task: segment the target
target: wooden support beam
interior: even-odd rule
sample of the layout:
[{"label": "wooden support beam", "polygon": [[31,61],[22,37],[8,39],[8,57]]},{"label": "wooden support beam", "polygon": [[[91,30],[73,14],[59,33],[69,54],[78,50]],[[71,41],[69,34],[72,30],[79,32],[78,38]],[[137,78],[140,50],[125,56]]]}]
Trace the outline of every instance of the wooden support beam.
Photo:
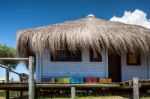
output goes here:
[{"label": "wooden support beam", "polygon": [[133,80],[133,99],[139,99],[139,81],[138,77],[134,77]]},{"label": "wooden support beam", "polygon": [[[21,74],[19,76],[21,84],[23,82],[22,75]],[[23,91],[20,91],[19,94],[20,97],[24,96],[23,95]]]},{"label": "wooden support beam", "polygon": [[[9,83],[9,68],[7,68],[6,71],[6,82]],[[6,99],[9,99],[9,90],[6,90]]]},{"label": "wooden support beam", "polygon": [[35,95],[35,99],[38,99],[40,95],[40,88],[36,88],[35,91],[36,92]]},{"label": "wooden support beam", "polygon": [[29,87],[29,92],[28,90],[29,94],[29,98],[27,99],[34,99],[35,97],[35,88],[34,75],[34,69],[33,62],[34,64],[34,59],[31,55],[29,58],[29,81],[28,79]]},{"label": "wooden support beam", "polygon": [[10,67],[0,64],[0,67],[5,69],[9,69],[9,71],[14,73],[18,75],[19,75],[21,74],[10,69],[8,68]]},{"label": "wooden support beam", "polygon": [[71,87],[71,99],[75,99],[76,97],[76,92],[75,87]]}]

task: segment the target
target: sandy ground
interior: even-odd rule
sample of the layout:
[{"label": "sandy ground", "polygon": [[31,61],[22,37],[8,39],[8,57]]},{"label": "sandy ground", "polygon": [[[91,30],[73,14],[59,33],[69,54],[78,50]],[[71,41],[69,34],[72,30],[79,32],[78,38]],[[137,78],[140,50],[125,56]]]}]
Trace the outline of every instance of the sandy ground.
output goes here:
[{"label": "sandy ground", "polygon": [[[131,98],[118,96],[101,96],[99,97],[85,97],[75,98],[78,99],[133,99]],[[150,97],[142,97],[139,99],[150,99]],[[69,98],[51,98],[54,99],[71,99]],[[49,98],[38,98],[41,99],[51,99]]]},{"label": "sandy ground", "polygon": [[[103,96],[105,97],[102,96],[100,97],[85,97],[75,98],[78,99],[132,99],[130,98],[118,96]],[[142,97],[139,99],[150,99],[150,97]],[[69,98],[51,98],[54,99],[71,99]],[[52,99],[50,98],[38,98],[41,99]],[[0,97],[0,99],[5,99],[5,97]],[[13,99],[20,99],[18,98],[10,98]],[[22,98],[25,99],[29,99],[27,98]]]},{"label": "sandy ground", "polygon": [[[109,97],[88,97],[76,98],[79,99],[127,99],[129,98],[125,98],[118,96],[109,96],[111,97],[107,96]],[[69,98],[52,98],[55,99],[71,99]],[[51,99],[49,98],[39,98],[42,99]]]},{"label": "sandy ground", "polygon": [[0,97],[0,99],[5,99],[5,97]]}]

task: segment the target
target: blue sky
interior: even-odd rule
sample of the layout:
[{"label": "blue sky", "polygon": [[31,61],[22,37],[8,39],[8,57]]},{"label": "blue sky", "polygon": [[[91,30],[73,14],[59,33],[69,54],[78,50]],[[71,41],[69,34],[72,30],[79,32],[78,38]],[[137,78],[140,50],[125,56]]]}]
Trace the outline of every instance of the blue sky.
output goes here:
[{"label": "blue sky", "polygon": [[[17,31],[23,29],[36,27],[55,23],[62,22],[67,20],[71,20],[81,18],[86,16],[91,13],[95,15],[96,17],[108,20],[114,16],[114,15],[119,17],[123,16],[125,10],[126,11],[133,11],[136,9],[143,11],[147,14],[147,18],[150,19],[150,0],[0,0],[0,44],[7,44],[7,45],[15,48],[16,34]],[[17,71],[22,72],[26,72],[23,65],[19,65],[21,66],[18,66]],[[5,74],[1,72],[0,77],[4,75]],[[1,68],[0,71],[2,71]]]}]

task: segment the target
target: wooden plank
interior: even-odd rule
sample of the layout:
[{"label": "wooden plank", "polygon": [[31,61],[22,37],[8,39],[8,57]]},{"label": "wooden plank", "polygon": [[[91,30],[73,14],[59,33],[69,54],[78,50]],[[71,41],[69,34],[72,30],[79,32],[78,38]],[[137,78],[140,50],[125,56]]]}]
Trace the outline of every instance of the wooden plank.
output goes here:
[{"label": "wooden plank", "polygon": [[50,84],[46,83],[48,84],[44,83],[39,83],[35,85],[37,86],[35,87],[42,88],[68,88],[72,87],[81,88],[105,88],[103,87],[112,88],[118,88],[121,86],[117,83],[113,83],[115,84],[112,83],[106,84],[52,84],[48,83]]},{"label": "wooden plank", "polygon": [[[124,83],[127,83],[124,85],[120,85],[120,83],[115,83],[103,84],[99,83],[91,84],[60,84],[54,83],[56,84],[44,83],[37,83],[35,84],[36,88],[49,88],[47,89],[54,88],[69,88],[73,87],[80,88],[105,88],[103,87],[108,88],[113,88],[126,89],[130,89],[134,87],[130,85],[129,82],[131,83],[131,81],[129,81]],[[19,90],[17,91],[22,90],[27,90],[28,88],[28,83],[12,82],[9,83],[3,82],[1,83],[0,84],[0,89],[7,90],[5,89],[14,90]],[[150,88],[150,80],[143,80],[139,81],[139,86],[141,83],[141,87],[145,86],[147,87],[149,86]]]},{"label": "wooden plank", "polygon": [[0,60],[16,60],[20,61],[29,60],[29,58],[0,58]]},{"label": "wooden plank", "polygon": [[[50,84],[46,83],[48,84],[44,83],[46,84],[41,83],[37,83],[36,86],[38,88],[68,88],[72,87],[83,88],[101,88],[105,87],[116,88],[114,87],[118,88],[120,85],[116,83],[114,84]],[[16,83],[0,83],[0,90],[2,88],[6,88],[4,87],[9,88],[13,88],[17,87],[20,88],[18,87],[23,88],[28,87],[28,83],[18,83],[14,82]]]}]

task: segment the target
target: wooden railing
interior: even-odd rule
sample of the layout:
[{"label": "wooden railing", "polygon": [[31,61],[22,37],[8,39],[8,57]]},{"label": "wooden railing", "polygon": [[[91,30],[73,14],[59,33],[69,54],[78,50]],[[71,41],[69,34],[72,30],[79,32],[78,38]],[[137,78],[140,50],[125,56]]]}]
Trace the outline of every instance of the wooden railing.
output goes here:
[{"label": "wooden railing", "polygon": [[[28,93],[29,95],[29,99],[34,99],[35,98],[34,93],[35,95],[35,87],[34,83],[35,85],[34,80],[34,66],[33,65],[34,61],[34,57],[30,56],[29,58],[0,58],[0,60],[12,60],[16,61],[14,60],[21,61],[29,61],[29,78],[28,82],[29,84],[29,88],[27,89],[29,89]],[[6,82],[9,82],[9,70],[10,72],[9,68],[5,68],[6,70]],[[6,99],[9,99],[9,90],[6,90]],[[0,66],[3,67],[5,66]]]}]

